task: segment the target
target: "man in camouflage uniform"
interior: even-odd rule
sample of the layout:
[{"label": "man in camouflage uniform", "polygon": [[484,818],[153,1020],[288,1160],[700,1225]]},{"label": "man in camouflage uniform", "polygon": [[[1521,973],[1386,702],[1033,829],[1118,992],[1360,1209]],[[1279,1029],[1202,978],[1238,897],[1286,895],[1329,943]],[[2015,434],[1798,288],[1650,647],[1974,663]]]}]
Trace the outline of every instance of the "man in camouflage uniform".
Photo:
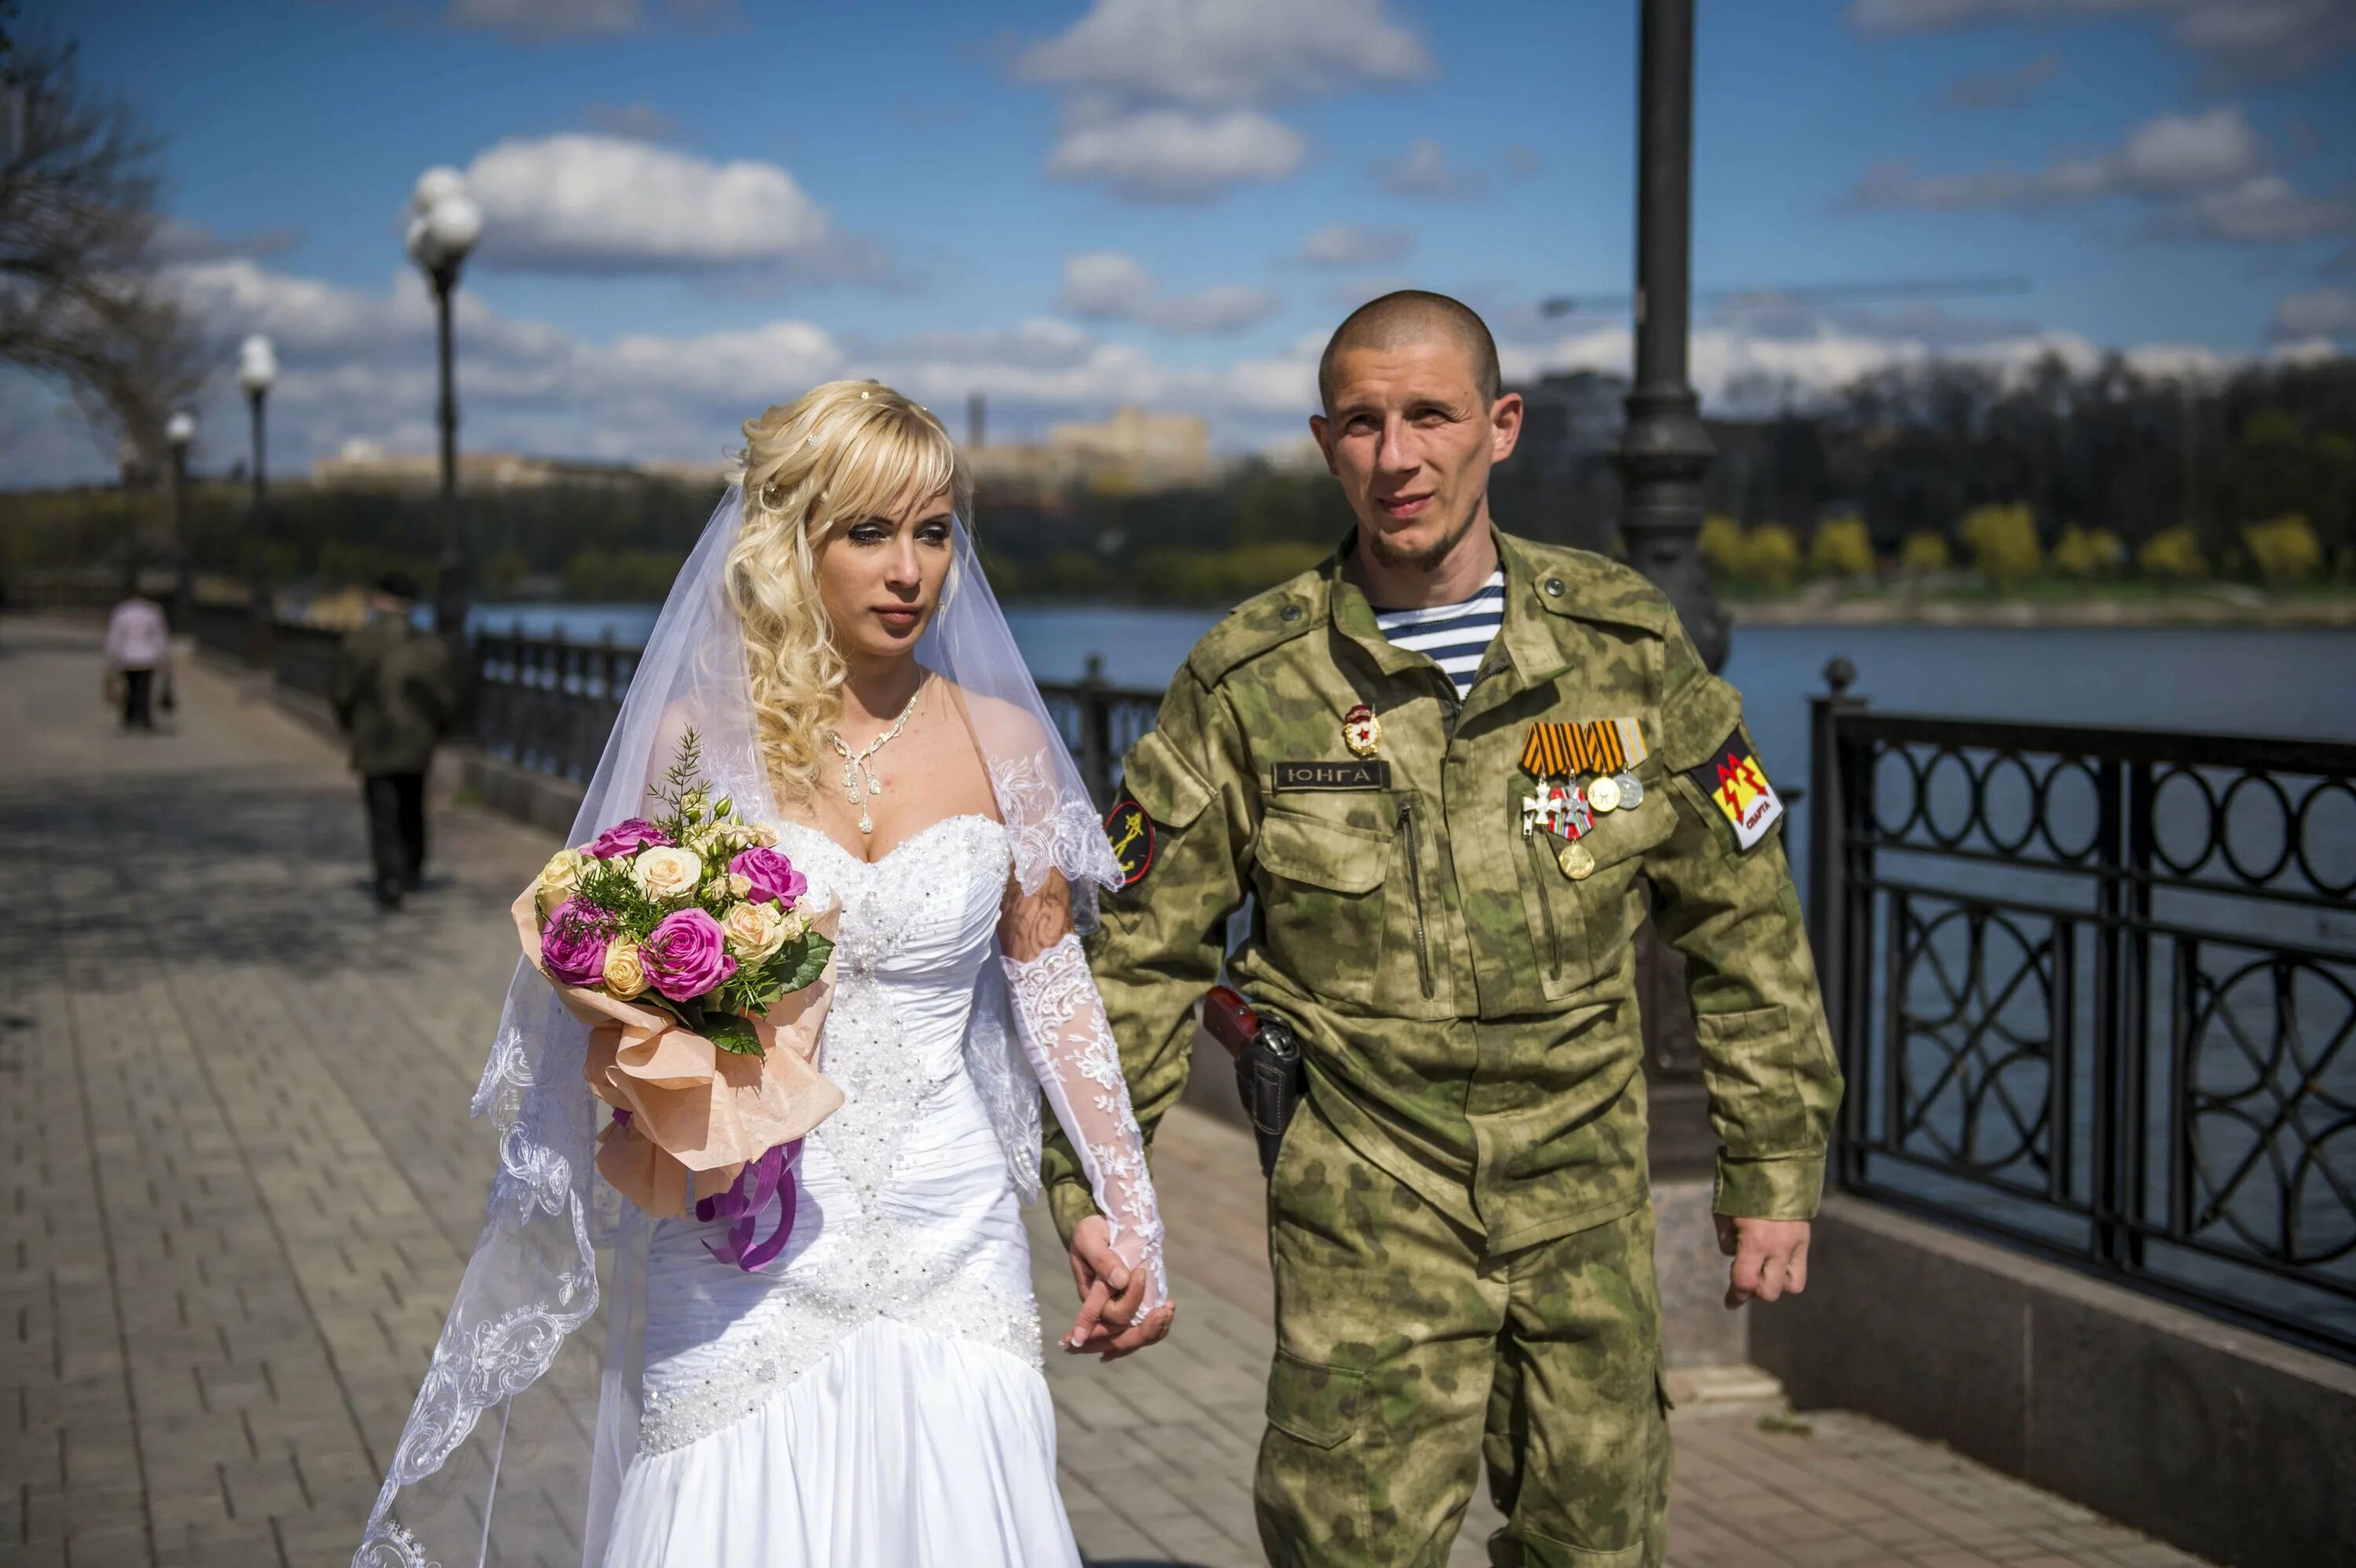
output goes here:
[{"label": "man in camouflage uniform", "polygon": [[[1490,1545],[1496,1563],[1659,1564],[1670,1457],[1647,1182],[1647,1120],[1632,942],[1649,885],[1656,926],[1685,955],[1719,1154],[1716,1189],[1721,1243],[1736,1257],[1729,1302],[1800,1290],[1838,1078],[1768,784],[1751,752],[1735,691],[1706,670],[1665,598],[1637,573],[1592,554],[1512,539],[1491,527],[1484,496],[1489,465],[1513,450],[1521,400],[1499,394],[1494,346],[1476,315],[1442,296],[1407,293],[1366,305],[1337,332],[1320,373],[1327,414],[1312,424],[1361,521],[1333,560],[1235,610],[1192,650],[1149,733],[1130,753],[1113,825],[1131,881],[1108,901],[1089,951],[1141,1119],[1150,1132],[1183,1088],[1196,999],[1220,974],[1226,917],[1251,896],[1250,935],[1227,963],[1235,984],[1300,1034],[1309,1085],[1269,1185],[1278,1338],[1255,1495],[1263,1544],[1280,1565],[1444,1563],[1483,1459],[1508,1526]],[[1426,656],[1398,647],[1376,627],[1375,603],[1451,604],[1503,569],[1505,617],[1467,696]],[[1066,1240],[1094,1208],[1067,1148],[1048,1149],[1049,1200]],[[1546,801],[1582,779],[1587,829],[1573,836]]]}]

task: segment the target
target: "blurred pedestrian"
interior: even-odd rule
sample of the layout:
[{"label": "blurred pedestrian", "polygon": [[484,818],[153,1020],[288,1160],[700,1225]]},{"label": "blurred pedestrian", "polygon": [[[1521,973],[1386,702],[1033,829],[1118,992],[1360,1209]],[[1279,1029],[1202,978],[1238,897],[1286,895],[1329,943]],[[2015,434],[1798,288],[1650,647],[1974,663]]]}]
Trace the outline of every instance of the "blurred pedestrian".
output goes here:
[{"label": "blurred pedestrian", "polygon": [[369,620],[346,638],[338,652],[330,694],[339,726],[348,738],[352,768],[362,776],[376,896],[384,908],[397,908],[403,895],[420,889],[425,851],[424,786],[434,747],[454,715],[455,700],[448,651],[440,638],[417,627],[412,617],[419,590],[406,573],[388,572],[369,598]]},{"label": "blurred pedestrian", "polygon": [[171,657],[169,627],[161,606],[140,592],[135,576],[126,581],[124,596],[111,612],[104,645],[107,691],[111,699],[119,701],[123,730],[155,731],[154,710],[160,683],[164,707],[171,708]]}]

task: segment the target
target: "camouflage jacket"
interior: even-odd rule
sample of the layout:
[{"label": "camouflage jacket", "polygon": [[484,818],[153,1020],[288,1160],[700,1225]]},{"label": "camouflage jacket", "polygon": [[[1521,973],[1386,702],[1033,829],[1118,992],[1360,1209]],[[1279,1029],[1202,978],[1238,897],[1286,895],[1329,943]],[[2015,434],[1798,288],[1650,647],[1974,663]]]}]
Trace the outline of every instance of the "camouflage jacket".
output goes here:
[{"label": "camouflage jacket", "polygon": [[[1124,794],[1111,821],[1131,882],[1108,898],[1088,954],[1148,1136],[1184,1086],[1197,998],[1219,977],[1227,917],[1250,894],[1255,912],[1229,979],[1299,1031],[1315,1107],[1364,1156],[1502,1252],[1616,1219],[1646,1199],[1646,1116],[1633,945],[1648,881],[1656,925],[1685,955],[1719,1154],[1715,1206],[1728,1214],[1800,1219],[1814,1214],[1840,1080],[1778,827],[1743,842],[1773,804],[1750,752],[1734,689],[1707,671],[1665,598],[1641,576],[1601,557],[1497,535],[1506,582],[1505,621],[1467,699],[1425,656],[1393,646],[1336,557],[1239,607],[1198,643],[1169,688],[1155,728],[1124,759]],[[1594,814],[1568,866],[1565,838],[1523,829],[1523,811],[1558,756],[1528,750],[1534,724],[1573,747],[1604,745],[1642,788],[1638,805]],[[1093,1206],[1069,1147],[1051,1139],[1044,1166],[1053,1211],[1065,1235]],[[1344,744],[1344,715],[1363,702],[1381,725],[1370,767]]]},{"label": "camouflage jacket", "polygon": [[455,713],[455,697],[448,649],[440,637],[417,628],[402,617],[380,614],[345,637],[337,654],[329,699],[348,740],[351,767],[361,775],[423,772],[429,768],[434,746]]}]

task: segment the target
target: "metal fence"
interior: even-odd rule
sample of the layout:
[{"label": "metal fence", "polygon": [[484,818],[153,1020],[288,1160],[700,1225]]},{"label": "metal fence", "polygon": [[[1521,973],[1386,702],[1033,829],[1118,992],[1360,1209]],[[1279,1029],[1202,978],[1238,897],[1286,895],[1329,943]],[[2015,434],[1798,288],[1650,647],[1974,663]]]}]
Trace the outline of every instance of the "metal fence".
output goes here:
[{"label": "metal fence", "polygon": [[[474,642],[475,737],[486,752],[531,771],[584,784],[593,771],[637,667],[638,651],[603,641],[593,645],[518,632],[478,634]],[[1099,806],[1108,806],[1119,758],[1154,722],[1162,694],[1115,688],[1101,680],[1101,661],[1092,657],[1082,682],[1042,687],[1046,706]]]},{"label": "metal fence", "polygon": [[1835,1168],[1840,1185],[2345,1358],[2356,1358],[2356,745],[1875,714],[1842,692],[1850,673],[1836,661],[1834,695],[1815,699],[1810,922],[1848,1085]]}]

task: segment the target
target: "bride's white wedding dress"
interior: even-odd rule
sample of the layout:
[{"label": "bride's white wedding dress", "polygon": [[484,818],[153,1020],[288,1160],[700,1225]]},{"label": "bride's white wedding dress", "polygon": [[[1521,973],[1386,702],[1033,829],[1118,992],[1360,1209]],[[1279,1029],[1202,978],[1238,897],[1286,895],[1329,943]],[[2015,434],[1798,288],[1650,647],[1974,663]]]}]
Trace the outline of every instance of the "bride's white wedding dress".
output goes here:
[{"label": "bride's white wedding dress", "polygon": [[641,1442],[624,1477],[605,1561],[608,1568],[801,1568],[805,1565],[1078,1564],[1078,1556],[1056,1488],[1055,1415],[1041,1372],[1041,1329],[1009,1159],[968,1058],[1006,1050],[1003,1040],[973,1045],[978,997],[1011,981],[1025,1048],[1065,1125],[1113,1185],[1105,1209],[1150,1241],[1158,1281],[1158,1230],[1141,1166],[1121,1144],[1135,1132],[1092,987],[1071,939],[1030,965],[1002,965],[997,929],[1012,858],[1007,829],[989,817],[965,815],[936,823],[870,864],[811,828],[787,826],[780,847],[808,878],[815,902],[841,901],[836,993],[820,1038],[819,1065],[846,1100],[801,1147],[794,1232],[780,1258],[750,1274],[707,1253],[728,1221],[663,1221],[654,1227],[647,1265]]}]

